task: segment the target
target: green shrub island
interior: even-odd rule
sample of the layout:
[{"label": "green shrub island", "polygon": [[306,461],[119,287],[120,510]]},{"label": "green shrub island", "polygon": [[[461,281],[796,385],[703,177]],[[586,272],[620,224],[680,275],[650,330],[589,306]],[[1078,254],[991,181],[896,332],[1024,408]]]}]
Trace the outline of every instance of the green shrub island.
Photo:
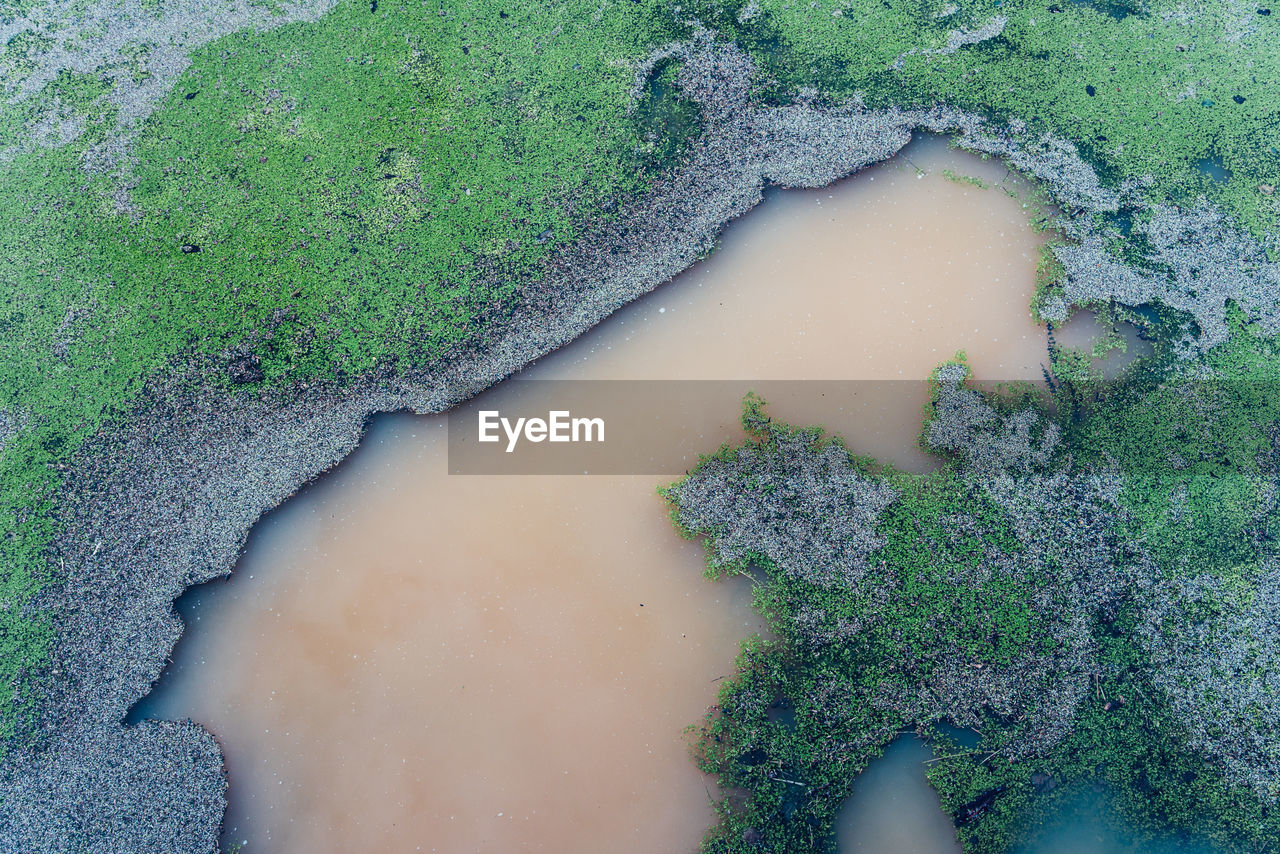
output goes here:
[{"label": "green shrub island", "polygon": [[[722,821],[703,846],[706,851],[814,851],[832,847],[832,821],[855,776],[901,732],[914,730],[932,741],[938,758],[927,771],[968,850],[1000,852],[1027,838],[1084,787],[1105,786],[1124,817],[1151,834],[1188,833],[1230,851],[1274,850],[1280,842],[1280,670],[1280,566],[1275,553],[1280,362],[1270,339],[1259,337],[1233,312],[1231,342],[1194,361],[1158,355],[1138,363],[1116,382],[1050,375],[1051,386],[978,389],[962,360],[938,368],[921,443],[946,458],[939,472],[915,476],[852,454],[837,438],[772,422],[760,398],[748,397],[742,418],[749,440],[703,459],[687,477],[663,491],[684,534],[706,537],[710,575],[749,574],[770,638],[745,642],[737,669],[694,739],[700,763],[723,786]],[[961,745],[955,726],[982,734],[976,746]]]}]

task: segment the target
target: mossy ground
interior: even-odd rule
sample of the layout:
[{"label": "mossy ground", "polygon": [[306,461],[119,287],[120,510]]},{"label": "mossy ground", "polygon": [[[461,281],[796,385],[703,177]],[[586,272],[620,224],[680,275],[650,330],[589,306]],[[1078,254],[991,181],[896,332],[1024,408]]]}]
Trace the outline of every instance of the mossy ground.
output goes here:
[{"label": "mossy ground", "polygon": [[[1232,213],[1260,239],[1274,241],[1280,216],[1280,198],[1261,189],[1280,180],[1280,61],[1280,22],[1265,5],[1144,3],[1120,13],[1096,4],[1042,0],[1021,3],[990,0],[966,3],[827,0],[811,3],[770,0],[731,3],[700,0],[686,7],[736,35],[780,83],[779,97],[796,86],[815,85],[833,98],[859,92],[871,106],[949,104],[997,119],[1017,118],[1072,140],[1113,187],[1125,178],[1151,175],[1153,197],[1185,203],[1204,193]],[[998,37],[942,54],[951,31],[976,30],[996,17],[1008,19]],[[1207,161],[1222,165],[1231,177],[1221,181],[1200,166]]]},{"label": "mossy ground", "polygon": [[[243,346],[260,358],[266,384],[358,375],[390,362],[418,367],[500,322],[518,297],[516,284],[559,242],[571,241],[585,211],[598,218],[609,200],[641,189],[694,123],[670,93],[647,93],[638,117],[626,112],[635,63],[676,33],[654,5],[560,4],[505,8],[493,3],[408,6],[384,0],[374,12],[369,3],[346,2],[318,22],[228,36],[195,53],[190,70],[152,115],[118,169],[100,172],[84,169],[87,155],[117,132],[108,84],[99,76],[63,73],[36,98],[0,110],[0,143],[11,143],[50,113],[85,122],[85,132],[69,146],[21,151],[0,173],[0,407],[22,414],[28,427],[7,443],[0,465],[0,603],[0,681],[23,695],[51,640],[47,619],[23,608],[51,571],[46,555],[61,467],[73,451],[127,406],[146,380],[175,358]],[[25,702],[5,703],[0,730],[6,741],[19,732]]]}]

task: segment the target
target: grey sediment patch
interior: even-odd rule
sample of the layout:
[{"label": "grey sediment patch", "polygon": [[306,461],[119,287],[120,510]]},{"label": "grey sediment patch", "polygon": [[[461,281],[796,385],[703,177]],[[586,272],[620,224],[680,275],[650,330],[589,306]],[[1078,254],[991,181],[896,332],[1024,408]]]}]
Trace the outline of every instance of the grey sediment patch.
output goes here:
[{"label": "grey sediment patch", "polygon": [[[868,570],[868,555],[884,545],[884,537],[876,530],[881,511],[898,497],[891,486],[860,474],[844,448],[834,442],[818,448],[811,434],[778,432],[773,435],[773,446],[744,445],[731,460],[711,459],[699,466],[697,473],[672,487],[669,497],[680,509],[679,521],[688,531],[717,531],[709,544],[712,566],[719,568],[742,566],[756,554],[767,554],[783,573],[812,585],[854,590]],[[746,473],[758,480],[758,487],[745,491],[738,486]]]},{"label": "grey sediment patch", "polygon": [[1139,632],[1153,655],[1154,682],[1164,691],[1180,721],[1188,728],[1190,746],[1221,761],[1231,778],[1254,790],[1261,801],[1274,803],[1280,796],[1280,760],[1274,748],[1280,735],[1280,700],[1274,690],[1280,659],[1280,563],[1272,556],[1262,565],[1257,589],[1248,597],[1209,573],[1191,578],[1163,580]]},{"label": "grey sediment patch", "polygon": [[902,69],[906,57],[916,54],[934,56],[945,56],[956,52],[963,47],[983,42],[1001,35],[1008,21],[1007,16],[994,16],[981,27],[975,30],[961,28],[949,31],[945,44],[938,48],[926,48],[909,51],[899,56],[891,66],[896,69]]},{"label": "grey sediment patch", "polygon": [[1226,302],[1233,301],[1269,335],[1280,334],[1280,313],[1277,309],[1277,297],[1280,293],[1280,264],[1268,260],[1265,251],[1250,236],[1232,226],[1221,212],[1203,200],[1190,210],[1162,204],[1149,209],[1147,219],[1134,222],[1133,233],[1144,236],[1150,249],[1139,263],[1126,263],[1106,250],[1104,238],[1097,234],[1083,234],[1077,244],[1056,247],[1054,251],[1066,270],[1067,280],[1061,299],[1070,304],[1110,298],[1131,306],[1157,302],[1194,318],[1199,330],[1185,329],[1181,346],[1188,351],[1213,346],[1227,340]]},{"label": "grey sediment patch", "polygon": [[[276,5],[239,0],[228,2],[206,0],[184,3],[180,10],[152,8],[139,0],[64,1],[41,5],[37,17],[17,17],[9,22],[0,22],[0,46],[23,31],[43,36],[48,47],[31,57],[33,68],[25,76],[11,75],[4,86],[4,97],[12,105],[34,97],[62,71],[84,74],[96,73],[108,77],[112,87],[107,100],[119,110],[112,139],[87,153],[87,167],[107,171],[121,164],[140,125],[188,67],[191,52],[223,36],[247,29],[267,29],[296,21],[314,21],[334,6],[335,0],[304,0]],[[85,128],[84,119],[64,116],[58,103],[52,102],[26,130],[25,139],[7,149],[0,149],[0,164],[12,159],[20,149],[34,145],[56,148],[78,138]],[[131,73],[130,66],[138,66],[143,73]]]},{"label": "grey sediment patch", "polygon": [[[49,556],[62,570],[39,604],[54,613],[58,641],[40,704],[40,738],[35,746],[15,748],[0,767],[0,839],[17,851],[214,851],[228,784],[214,736],[195,723],[145,722],[125,729],[121,723],[130,707],[153,687],[181,631],[172,605],[185,588],[230,573],[256,520],[355,449],[371,414],[390,411],[439,412],[510,375],[534,359],[567,343],[623,305],[664,283],[710,252],[722,227],[760,202],[765,183],[818,187],[897,153],[918,129],[953,134],[961,146],[1001,156],[1044,181],[1058,202],[1079,214],[1061,217],[1064,231],[1080,239],[1093,232],[1092,213],[1112,211],[1140,189],[1108,190],[1070,144],[1047,136],[1029,142],[1020,128],[992,129],[981,118],[950,109],[866,111],[858,102],[824,108],[803,97],[783,108],[758,106],[751,99],[755,67],[744,53],[701,30],[690,42],[661,49],[680,64],[677,86],[703,109],[705,130],[680,167],[606,224],[585,223],[583,240],[559,250],[526,288],[516,314],[482,341],[458,349],[425,370],[407,373],[390,367],[345,385],[310,383],[270,392],[227,391],[225,359],[191,360],[149,383],[133,410],[89,442],[71,463],[55,512],[64,527]],[[1069,294],[1099,300],[1111,297],[1114,282],[1079,265]],[[1140,302],[1160,295],[1141,281],[1125,294]],[[1278,309],[1259,301],[1252,310],[1273,319]]]},{"label": "grey sediment patch", "polygon": [[26,427],[30,417],[28,413],[22,410],[0,408],[0,453],[1,455],[11,439]]}]

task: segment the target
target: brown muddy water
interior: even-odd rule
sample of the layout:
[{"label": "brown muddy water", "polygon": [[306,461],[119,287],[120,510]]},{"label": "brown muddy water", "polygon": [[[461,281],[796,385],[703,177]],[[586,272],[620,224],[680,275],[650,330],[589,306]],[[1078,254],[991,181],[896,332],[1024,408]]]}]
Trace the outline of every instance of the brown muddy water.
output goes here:
[{"label": "brown muddy water", "polygon": [[[379,417],[354,456],[260,523],[231,579],[197,588],[180,605],[187,629],[161,685],[131,716],[198,720],[216,733],[226,752],[231,802],[223,845],[247,841],[245,852],[659,852],[693,851],[712,820],[711,784],[692,764],[683,732],[715,701],[718,680],[731,672],[739,640],[760,629],[746,581],[707,582],[701,547],[677,537],[655,488],[670,476],[448,476],[443,417]],[[924,139],[890,162],[822,191],[773,191],[759,208],[728,229],[715,255],[523,373],[523,377],[601,379],[919,379],[962,348],[979,379],[1037,379],[1045,358],[1045,334],[1028,316],[1039,237],[1026,226],[1027,211],[1000,186],[983,189],[943,177],[946,169],[1019,190],[1004,168]],[[779,403],[776,416],[838,428],[856,449],[922,472],[937,464],[915,446],[925,385],[858,411],[797,398]],[[870,826],[859,850],[898,851]],[[723,435],[736,435],[737,399],[724,402]],[[712,451],[721,439],[709,435],[699,449]]]}]

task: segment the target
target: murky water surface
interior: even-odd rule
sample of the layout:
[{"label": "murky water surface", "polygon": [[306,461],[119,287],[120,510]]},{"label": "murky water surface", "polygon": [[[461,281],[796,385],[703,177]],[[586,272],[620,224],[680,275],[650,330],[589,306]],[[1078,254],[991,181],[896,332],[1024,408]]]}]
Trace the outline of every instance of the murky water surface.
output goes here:
[{"label": "murky water surface", "polygon": [[[739,640],[760,628],[743,585],[703,581],[701,548],[674,535],[652,477],[466,477],[446,475],[443,418],[378,418],[354,457],[259,524],[233,577],[188,594],[181,609],[188,628],[161,688],[137,710],[144,716],[195,719],[211,727],[224,745],[232,785],[227,842],[248,840],[247,852],[609,851],[617,854],[692,851],[712,819],[709,784],[691,764],[682,734],[715,699],[718,679],[730,672]],[[961,348],[981,379],[1038,378],[1045,358],[1045,333],[1028,319],[1037,245],[1020,203],[1003,192],[946,180],[944,169],[1012,183],[1003,166],[951,152],[928,140],[891,162],[826,190],[777,192],[727,232],[715,256],[524,373],[535,378],[920,379]],[[915,447],[924,387],[882,402],[874,419],[815,401],[781,400],[774,413],[789,420],[827,423],[849,436],[853,447],[923,472],[937,463]],[[909,822],[921,807],[910,798],[877,809]],[[737,411],[731,401],[724,414],[724,435],[733,435]],[[891,833],[864,850],[896,852]]]},{"label": "murky water surface", "polygon": [[1200,839],[1182,837],[1150,839],[1126,824],[1116,811],[1110,792],[1103,786],[1092,786],[1071,795],[1031,842],[1015,850],[1012,854],[1225,854],[1224,850]]},{"label": "murky water surface", "polygon": [[922,740],[909,736],[902,736],[886,748],[884,755],[870,765],[856,780],[849,798],[839,815],[836,825],[837,843],[840,854],[960,854],[962,849],[956,841],[950,817],[943,812],[938,795],[929,785],[925,777],[925,764],[934,754]]},{"label": "murky water surface", "polygon": [[[924,742],[910,735],[899,736],[857,779],[836,820],[837,851],[842,854],[961,854],[950,817],[942,810],[938,796],[925,779],[928,762],[937,760],[937,754]],[[1061,803],[1054,806],[1035,836],[1017,847],[1011,854],[1223,854],[1220,850],[1202,840],[1182,837],[1150,839],[1127,824],[1117,811],[1106,787],[1085,785],[1080,792],[1066,793]],[[966,731],[957,731],[972,738],[963,744],[976,747],[976,737]]]}]

